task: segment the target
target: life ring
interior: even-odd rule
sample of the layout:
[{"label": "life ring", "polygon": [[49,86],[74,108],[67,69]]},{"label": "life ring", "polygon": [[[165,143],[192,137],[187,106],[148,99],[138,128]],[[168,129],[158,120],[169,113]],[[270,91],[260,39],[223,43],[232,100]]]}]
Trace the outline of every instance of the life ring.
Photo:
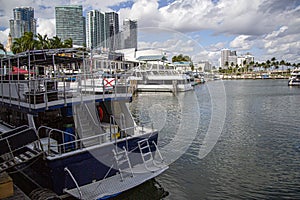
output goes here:
[{"label": "life ring", "polygon": [[100,105],[98,109],[99,113],[99,117],[100,121],[102,121],[104,116],[103,110]]}]

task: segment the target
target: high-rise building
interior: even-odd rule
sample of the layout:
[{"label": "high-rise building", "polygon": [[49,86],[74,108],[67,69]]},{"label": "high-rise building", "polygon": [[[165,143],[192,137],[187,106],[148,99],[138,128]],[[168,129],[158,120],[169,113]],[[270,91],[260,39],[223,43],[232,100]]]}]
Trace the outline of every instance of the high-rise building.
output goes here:
[{"label": "high-rise building", "polygon": [[73,44],[81,46],[85,44],[85,31],[84,20],[82,6],[80,5],[72,5],[68,6],[59,6],[55,7],[56,27],[56,35],[64,41],[65,40],[70,38],[73,40]]},{"label": "high-rise building", "polygon": [[123,48],[135,48],[137,51],[137,21],[128,19],[125,19],[123,22],[123,41],[124,43]]},{"label": "high-rise building", "polygon": [[231,54],[231,51],[228,49],[222,49],[221,52],[221,58],[220,67],[224,69],[224,68],[228,68],[229,64],[229,59],[228,59]]},{"label": "high-rise building", "polygon": [[14,18],[9,21],[10,23],[10,30],[12,38],[19,38],[23,36],[25,32],[32,32],[35,36],[36,32],[36,20],[34,17],[34,8],[30,7],[18,7],[13,9],[13,14]]},{"label": "high-rise building", "polygon": [[97,10],[92,10],[87,13],[86,22],[86,42],[87,48],[106,48],[105,38],[106,34],[105,29],[105,19],[104,14]]},{"label": "high-rise building", "polygon": [[119,48],[121,42],[120,42],[119,25],[119,17],[117,13],[115,12],[106,12],[105,15],[105,19],[106,35],[107,49],[108,47],[110,51],[113,51]]}]

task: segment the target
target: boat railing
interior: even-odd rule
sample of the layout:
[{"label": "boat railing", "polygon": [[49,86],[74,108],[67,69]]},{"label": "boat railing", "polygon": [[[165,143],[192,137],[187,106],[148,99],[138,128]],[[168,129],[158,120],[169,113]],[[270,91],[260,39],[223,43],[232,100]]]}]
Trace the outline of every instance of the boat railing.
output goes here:
[{"label": "boat railing", "polygon": [[[42,141],[42,144],[46,153],[51,156],[55,157],[57,155],[61,155],[68,152],[93,146],[103,144],[107,142],[113,142],[117,143],[118,141],[128,137],[126,134],[121,137],[111,129],[109,132],[104,133],[84,138],[78,138],[76,134],[72,134],[68,132],[53,128],[45,126],[40,126],[37,131],[40,137],[42,135],[41,130],[46,128],[47,132],[47,137],[44,138],[47,139]],[[134,127],[130,127],[124,128],[119,131],[124,132],[131,130],[139,131],[138,132],[139,134],[143,134],[150,130],[151,129],[147,129],[143,126],[132,126]],[[62,142],[60,143],[57,142],[54,136],[54,132],[55,133],[61,134],[60,135]],[[95,143],[92,145],[84,145],[90,142],[91,141],[102,141],[104,142]],[[69,136],[74,139],[70,141],[65,141],[64,137],[66,136]],[[154,131],[153,126],[151,130],[152,131]]]},{"label": "boat railing", "polygon": [[[2,76],[1,77],[0,97],[2,102],[6,102],[10,104],[25,105],[21,103],[28,103],[27,106],[31,109],[36,109],[38,104],[48,109],[49,106],[53,104],[52,102],[58,100],[65,105],[67,104],[68,100],[73,98],[80,97],[95,95],[97,91],[102,93],[104,98],[106,93],[113,94],[117,96],[120,94],[128,94],[129,88],[127,86],[127,82],[122,79],[122,77],[114,80],[115,84],[111,87],[108,87],[104,85],[98,85],[94,83],[96,82],[92,80],[91,85],[85,85],[80,82],[86,80],[83,74],[76,76],[77,81],[68,81],[75,76],[71,75],[67,75],[51,77],[41,77],[33,79],[33,78],[22,80],[4,80]],[[98,90],[100,86],[102,89],[99,91]],[[110,84],[109,80],[107,84]]]},{"label": "boat railing", "polygon": [[76,141],[76,135],[72,134],[68,132],[53,128],[45,126],[40,126],[37,131],[40,137],[41,137],[41,133],[39,132],[43,129],[46,129],[48,135],[47,138],[48,139],[46,147],[47,150],[47,154],[50,155],[53,153],[52,150],[55,149],[59,151],[60,152],[65,152],[66,150],[66,145],[62,146],[57,145],[57,146],[51,141],[53,133],[61,133],[62,143],[65,144],[69,142],[65,142],[65,138],[64,135],[70,136],[74,140],[71,142]]},{"label": "boat railing", "polygon": [[84,104],[85,108],[86,108],[87,112],[92,120],[94,126],[95,125],[97,127],[100,125],[97,123],[96,122],[93,115],[92,114],[87,104]]}]

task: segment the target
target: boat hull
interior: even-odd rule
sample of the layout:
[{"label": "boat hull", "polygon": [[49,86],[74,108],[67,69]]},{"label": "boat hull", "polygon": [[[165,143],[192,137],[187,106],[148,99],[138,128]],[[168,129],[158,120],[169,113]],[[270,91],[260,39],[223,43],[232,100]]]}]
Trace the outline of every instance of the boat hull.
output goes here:
[{"label": "boat hull", "polygon": [[[59,195],[63,194],[65,189],[75,188],[76,185],[69,174],[65,170],[66,167],[71,172],[79,186],[82,186],[115,175],[118,171],[117,167],[116,167],[113,153],[113,149],[117,149],[115,143],[109,143],[111,144],[99,145],[86,150],[75,152],[69,155],[59,156],[53,158],[49,157],[40,162],[38,162],[30,168],[31,172],[27,172],[32,176],[30,177],[42,186],[50,189]],[[153,142],[157,143],[158,133],[154,132],[149,134],[145,134],[138,137],[132,137],[127,140],[129,152],[132,151],[129,155],[129,159],[132,165],[141,164],[142,160],[138,146],[138,141],[148,138],[150,144]],[[117,145],[120,150],[127,146],[125,140],[119,141]],[[155,145],[149,145],[152,153],[155,151]]]},{"label": "boat hull", "polygon": [[289,86],[300,86],[300,80],[290,80],[288,83]]}]

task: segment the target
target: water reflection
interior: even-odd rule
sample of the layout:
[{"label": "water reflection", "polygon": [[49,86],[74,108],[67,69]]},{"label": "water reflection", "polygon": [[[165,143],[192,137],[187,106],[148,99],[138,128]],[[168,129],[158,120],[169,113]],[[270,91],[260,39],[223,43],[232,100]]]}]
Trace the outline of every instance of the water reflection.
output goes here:
[{"label": "water reflection", "polygon": [[[190,112],[198,111],[200,118],[195,136],[185,153],[169,166],[171,167],[156,179],[170,195],[157,198],[172,199],[272,199],[300,199],[300,116],[300,88],[288,88],[285,80],[268,80],[242,81],[223,81],[226,93],[226,119],[221,136],[213,149],[205,158],[201,159],[197,156],[207,132],[211,118],[212,106],[208,85],[214,87],[211,83],[195,87],[198,104],[185,105],[191,108]],[[134,100],[131,108],[136,115],[144,119],[151,120],[151,115],[154,122],[154,126],[160,128],[159,144],[163,146],[170,143],[174,138],[183,116],[181,112],[182,107],[178,104],[178,98],[170,94],[144,94],[139,96]],[[135,195],[131,199],[140,199],[148,197]],[[152,105],[158,105],[154,112],[149,109]],[[166,118],[161,127],[160,115]],[[186,126],[191,125],[195,121],[191,120]],[[149,189],[141,187],[141,191]],[[182,137],[183,143],[186,138]],[[197,107],[192,109],[192,105]],[[130,197],[132,193],[127,193]]]}]

